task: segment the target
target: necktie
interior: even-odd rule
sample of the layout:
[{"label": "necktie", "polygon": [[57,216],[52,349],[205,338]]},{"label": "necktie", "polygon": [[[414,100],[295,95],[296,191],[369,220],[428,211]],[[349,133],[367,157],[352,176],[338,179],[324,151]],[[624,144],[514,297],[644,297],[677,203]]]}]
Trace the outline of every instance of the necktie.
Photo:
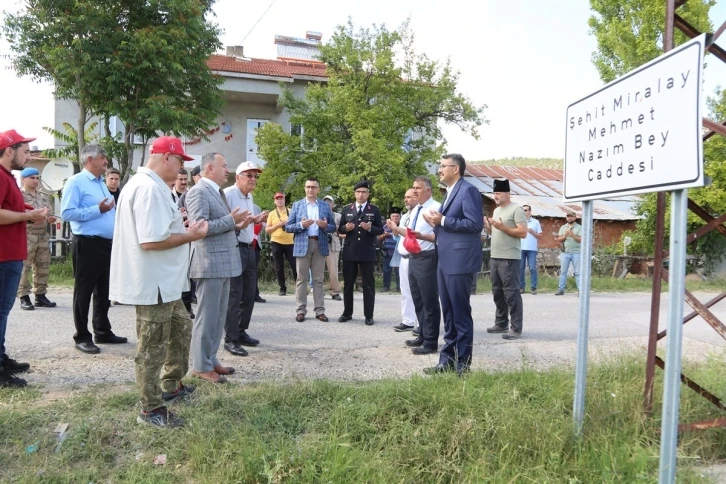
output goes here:
[{"label": "necktie", "polygon": [[230,212],[231,212],[230,206],[229,205],[225,194],[223,190],[220,187],[219,192],[219,193],[225,206],[229,213]]},{"label": "necktie", "polygon": [[362,214],[362,211],[363,207],[361,204],[358,209],[358,218],[360,218]]},{"label": "necktie", "polygon": [[446,193],[445,194],[441,204],[441,210],[443,211],[446,205],[448,198],[448,192]]},{"label": "necktie", "polygon": [[420,205],[418,206],[417,207],[417,211],[414,217],[413,221],[411,225],[411,229],[415,231],[415,230],[417,219],[422,209],[422,206]]}]

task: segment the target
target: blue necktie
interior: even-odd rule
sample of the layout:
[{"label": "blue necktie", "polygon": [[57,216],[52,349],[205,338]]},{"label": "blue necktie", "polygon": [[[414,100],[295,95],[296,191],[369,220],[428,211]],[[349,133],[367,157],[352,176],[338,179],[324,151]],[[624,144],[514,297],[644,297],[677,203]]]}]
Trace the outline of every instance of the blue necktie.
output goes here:
[{"label": "blue necktie", "polygon": [[411,229],[415,231],[415,230],[417,219],[422,209],[422,207],[423,206],[419,205],[415,216],[414,217],[413,222],[411,226]]}]

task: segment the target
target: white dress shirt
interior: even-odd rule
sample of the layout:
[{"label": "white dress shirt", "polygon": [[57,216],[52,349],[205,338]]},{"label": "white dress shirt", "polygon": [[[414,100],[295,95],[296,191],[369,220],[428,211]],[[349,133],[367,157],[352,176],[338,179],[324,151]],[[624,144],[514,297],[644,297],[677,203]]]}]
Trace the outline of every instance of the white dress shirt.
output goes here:
[{"label": "white dress shirt", "polygon": [[[420,211],[438,211],[442,205],[431,197],[422,205],[417,205],[412,211],[410,228],[414,231],[425,235],[434,233],[434,229],[425,219],[422,214],[419,214]],[[435,247],[435,243],[419,239],[419,243],[422,251],[433,250]],[[413,225],[415,219],[415,227]]]}]

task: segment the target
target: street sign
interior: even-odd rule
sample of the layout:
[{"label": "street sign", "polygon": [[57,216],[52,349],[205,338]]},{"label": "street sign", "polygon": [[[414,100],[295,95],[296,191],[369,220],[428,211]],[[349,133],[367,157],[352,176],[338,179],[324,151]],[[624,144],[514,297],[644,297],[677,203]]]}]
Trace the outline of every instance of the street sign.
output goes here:
[{"label": "street sign", "polygon": [[598,91],[569,106],[567,110],[565,166],[564,173],[564,200],[568,202],[703,186],[702,123],[701,113],[703,56],[705,49],[705,34],[688,42],[608,84]]}]

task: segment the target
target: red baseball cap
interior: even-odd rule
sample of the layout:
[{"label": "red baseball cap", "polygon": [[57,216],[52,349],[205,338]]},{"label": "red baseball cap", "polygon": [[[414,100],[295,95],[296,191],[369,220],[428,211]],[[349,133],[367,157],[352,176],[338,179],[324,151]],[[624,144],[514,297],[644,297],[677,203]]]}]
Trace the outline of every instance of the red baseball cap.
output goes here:
[{"label": "red baseball cap", "polygon": [[183,144],[179,138],[167,136],[163,136],[156,139],[153,143],[150,149],[150,154],[161,154],[168,153],[178,155],[185,161],[190,161],[194,159],[186,155],[183,148]]},{"label": "red baseball cap", "polygon": [[21,135],[14,130],[10,130],[0,133],[0,149],[4,149],[19,143],[23,143],[30,142],[36,140],[36,138],[26,138]]},{"label": "red baseball cap", "polygon": [[279,192],[275,193],[275,194],[273,198],[275,199],[280,198],[284,198],[285,195],[283,193]]}]

